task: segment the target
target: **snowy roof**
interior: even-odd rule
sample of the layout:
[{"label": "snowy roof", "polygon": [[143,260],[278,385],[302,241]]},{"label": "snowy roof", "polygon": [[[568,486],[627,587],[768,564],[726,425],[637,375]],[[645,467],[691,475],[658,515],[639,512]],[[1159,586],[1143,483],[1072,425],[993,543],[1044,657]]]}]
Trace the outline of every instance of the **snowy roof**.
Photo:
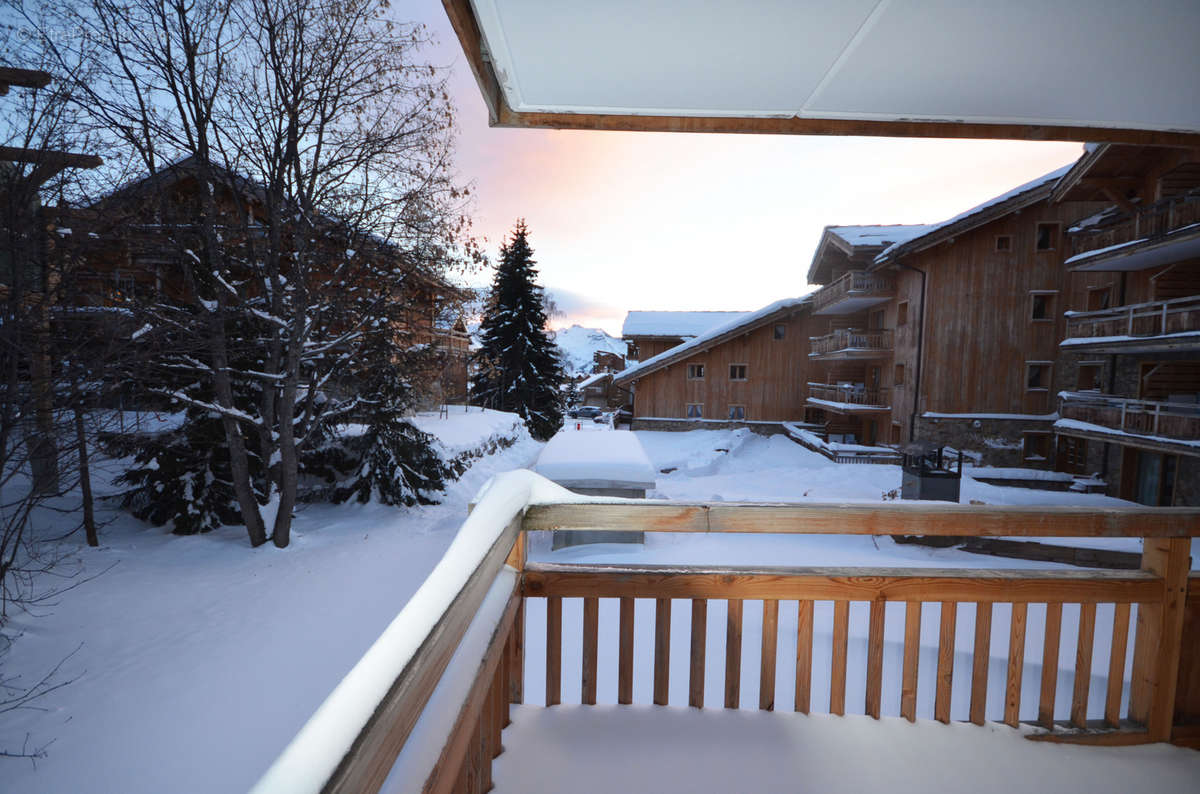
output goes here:
[{"label": "snowy roof", "polygon": [[1074,164],[1072,163],[1016,187],[1005,193],[990,199],[945,221],[928,226],[926,232],[907,241],[896,242],[880,253],[876,258],[877,263],[892,259],[904,250],[921,250],[926,245],[920,245],[921,241],[935,242],[928,238],[957,226],[956,231],[965,231],[986,221],[984,215],[985,211],[1007,204],[1014,204],[1008,209],[1015,209],[1032,203],[1046,196],[1061,177],[1071,170]]},{"label": "snowy roof", "polygon": [[885,246],[902,243],[924,234],[931,230],[933,226],[926,224],[891,225],[829,226],[825,227],[829,233],[836,236],[852,247]]},{"label": "snowy roof", "polygon": [[532,468],[537,473],[565,487],[610,488],[654,488],[656,473],[636,434],[628,432],[576,432],[565,430],[555,435],[543,448]]},{"label": "snowy roof", "polygon": [[686,338],[697,336],[717,327],[748,315],[743,311],[629,311],[622,327],[623,337],[638,336],[662,336]]},{"label": "snowy roof", "polygon": [[607,377],[611,377],[612,373],[606,372],[602,372],[593,375],[585,379],[576,386],[581,389],[594,384],[602,380]]},{"label": "snowy roof", "polygon": [[614,383],[620,383],[652,372],[672,362],[711,345],[725,335],[755,327],[779,312],[798,308],[811,300],[811,296],[782,299],[751,313],[729,313],[738,315],[735,319],[718,326],[694,338],[624,370],[614,375]]}]

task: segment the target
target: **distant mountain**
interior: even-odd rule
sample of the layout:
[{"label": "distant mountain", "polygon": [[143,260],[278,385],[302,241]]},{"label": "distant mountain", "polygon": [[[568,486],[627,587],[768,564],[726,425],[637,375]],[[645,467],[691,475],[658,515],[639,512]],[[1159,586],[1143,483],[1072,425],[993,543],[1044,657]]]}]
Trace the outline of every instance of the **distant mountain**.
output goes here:
[{"label": "distant mountain", "polygon": [[623,357],[627,351],[627,344],[620,339],[610,336],[604,330],[574,325],[556,332],[555,342],[563,352],[564,364],[568,376],[592,373],[593,355],[596,351],[606,351],[615,353]]}]

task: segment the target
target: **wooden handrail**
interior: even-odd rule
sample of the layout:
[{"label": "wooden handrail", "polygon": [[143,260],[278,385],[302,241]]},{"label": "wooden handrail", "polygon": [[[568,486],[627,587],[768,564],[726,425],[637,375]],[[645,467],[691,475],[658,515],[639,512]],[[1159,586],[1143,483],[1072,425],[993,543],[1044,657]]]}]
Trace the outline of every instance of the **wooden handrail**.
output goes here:
[{"label": "wooden handrail", "polygon": [[1200,537],[1200,509],[1183,507],[1148,508],[1052,506],[974,506],[945,503],[737,503],[733,502],[697,503],[629,501],[606,504],[587,502],[532,505],[525,511],[523,530],[588,529],[623,531],[638,529],[650,532],[694,532],[873,535],[1075,537]]},{"label": "wooden handrail", "polygon": [[855,293],[891,293],[894,289],[894,282],[886,277],[873,273],[868,274],[862,271],[850,271],[813,294],[814,308],[819,310]]},{"label": "wooden handrail", "polygon": [[1146,337],[1200,330],[1200,295],[1174,299],[1131,304],[1100,310],[1067,313],[1067,339],[1082,339],[1112,336],[1125,336]]}]

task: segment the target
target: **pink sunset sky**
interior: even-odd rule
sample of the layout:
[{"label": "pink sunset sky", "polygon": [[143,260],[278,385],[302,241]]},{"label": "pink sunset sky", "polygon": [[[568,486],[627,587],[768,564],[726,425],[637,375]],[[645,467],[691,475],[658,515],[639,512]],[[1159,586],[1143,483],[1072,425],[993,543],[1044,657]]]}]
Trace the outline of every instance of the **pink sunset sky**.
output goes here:
[{"label": "pink sunset sky", "polygon": [[[522,130],[489,129],[485,106],[440,1],[417,0],[392,12],[426,24],[439,43],[426,53],[431,63],[451,68],[450,90],[458,110],[459,134],[457,164],[461,179],[473,184],[475,229],[492,258],[517,217],[525,218],[544,285],[564,312],[552,321],[557,328],[579,323],[618,335],[627,310],[753,310],[776,300],[811,291],[805,276],[824,225],[938,222],[1077,158],[1083,147],[1076,143]],[[468,278],[475,286],[490,283],[490,271]]]}]

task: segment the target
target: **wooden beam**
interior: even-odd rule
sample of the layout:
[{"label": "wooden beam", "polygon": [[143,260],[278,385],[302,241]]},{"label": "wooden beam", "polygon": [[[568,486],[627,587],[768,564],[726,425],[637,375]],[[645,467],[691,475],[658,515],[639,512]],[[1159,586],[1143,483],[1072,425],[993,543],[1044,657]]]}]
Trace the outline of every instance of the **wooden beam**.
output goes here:
[{"label": "wooden beam", "polygon": [[56,170],[61,170],[65,168],[95,168],[102,164],[103,160],[99,156],[94,155],[4,146],[0,146],[0,160],[12,162],[34,164],[41,168],[52,168]]},{"label": "wooden beam", "polygon": [[1163,146],[1195,146],[1200,140],[1200,133],[1176,132],[1107,127],[946,121],[940,120],[882,120],[790,117],[780,118],[650,115],[513,111],[505,102],[500,105],[498,118],[491,122],[491,126],[509,128],[537,128],[616,131],[847,136],[983,139],[1120,143]]},{"label": "wooden beam", "polygon": [[1138,571],[1119,572],[1101,571],[993,569],[819,568],[767,568],[599,565],[564,565],[529,563],[525,573],[524,589],[528,596],[577,597],[771,599],[877,601],[990,601],[1028,603],[1065,602],[1080,603],[1153,602],[1161,598],[1162,586],[1152,575]]},{"label": "wooden beam", "polygon": [[8,94],[10,86],[14,86],[38,89],[43,88],[51,82],[52,75],[44,71],[4,67],[0,67],[0,95]]},{"label": "wooden beam", "polygon": [[1193,508],[1087,508],[1060,506],[978,506],[920,503],[859,504],[821,503],[791,504],[749,503],[675,503],[633,500],[615,503],[567,503],[529,506],[522,528],[529,530],[578,529],[628,531],[880,535],[1067,537],[1200,537],[1200,510]]},{"label": "wooden beam", "polygon": [[461,44],[468,63],[489,113],[489,124],[494,126],[498,123],[501,105],[507,109],[503,95],[491,63],[484,58],[483,38],[469,0],[443,0],[443,6]]}]

